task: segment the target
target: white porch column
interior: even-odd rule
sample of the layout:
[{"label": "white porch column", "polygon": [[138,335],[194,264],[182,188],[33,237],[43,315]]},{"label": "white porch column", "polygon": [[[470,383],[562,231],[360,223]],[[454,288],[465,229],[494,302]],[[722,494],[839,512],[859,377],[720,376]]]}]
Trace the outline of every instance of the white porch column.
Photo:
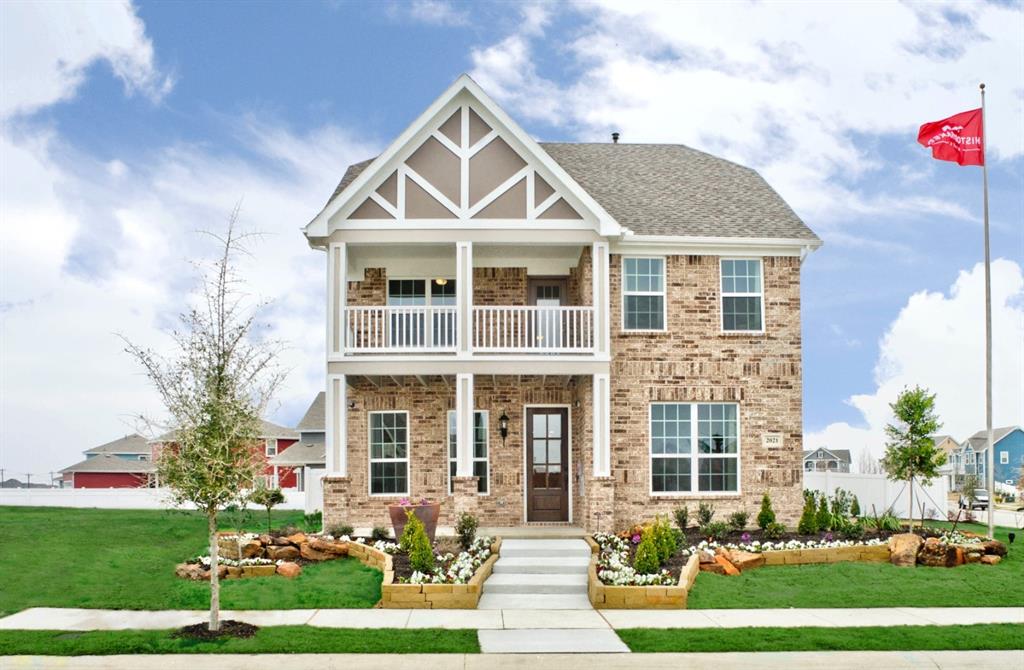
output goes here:
[{"label": "white porch column", "polygon": [[345,243],[331,243],[328,250],[327,287],[328,304],[327,317],[327,349],[329,357],[344,355],[347,317],[345,313],[347,294],[347,251]]},{"label": "white porch column", "polygon": [[598,477],[607,477],[611,476],[610,459],[610,374],[593,374],[593,424],[592,428],[593,436],[593,476]]},{"label": "white porch column", "polygon": [[594,350],[597,355],[608,355],[610,348],[610,315],[609,248],[607,242],[600,241],[592,243],[592,301],[594,309]]},{"label": "white porch column", "polygon": [[326,420],[325,433],[326,449],[325,476],[332,477],[347,477],[347,414],[348,410],[347,397],[346,376],[342,374],[330,374],[327,378],[327,385],[325,402],[326,406]]},{"label": "white porch column", "polygon": [[473,477],[474,419],[474,394],[473,387],[474,379],[473,374],[460,373],[456,375],[456,477]]},{"label": "white porch column", "polygon": [[459,354],[464,355],[472,351],[473,319],[472,309],[473,303],[473,254],[472,241],[456,242],[456,287],[458,314],[458,328],[457,347]]}]

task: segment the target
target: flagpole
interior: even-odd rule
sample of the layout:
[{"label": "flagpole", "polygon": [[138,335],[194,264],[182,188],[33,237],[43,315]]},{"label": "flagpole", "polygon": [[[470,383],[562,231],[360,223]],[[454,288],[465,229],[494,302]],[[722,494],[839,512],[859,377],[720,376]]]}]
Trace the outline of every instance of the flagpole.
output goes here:
[{"label": "flagpole", "polygon": [[986,475],[989,500],[987,505],[988,519],[988,536],[994,539],[994,507],[995,503],[992,404],[992,330],[989,213],[987,166],[987,140],[985,124],[985,84],[981,82],[980,87],[982,114],[983,188],[984,245],[985,275],[985,327],[986,367],[985,371],[986,419],[987,446],[986,451]]}]

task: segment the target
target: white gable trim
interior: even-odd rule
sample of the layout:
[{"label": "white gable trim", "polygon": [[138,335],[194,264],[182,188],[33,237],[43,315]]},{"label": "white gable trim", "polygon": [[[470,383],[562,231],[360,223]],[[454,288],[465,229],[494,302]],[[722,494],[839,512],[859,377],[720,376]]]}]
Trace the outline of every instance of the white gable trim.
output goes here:
[{"label": "white gable trim", "polygon": [[[467,75],[463,74],[408,127],[306,226],[305,233],[309,238],[325,238],[335,229],[350,228],[352,222],[343,220],[371,194],[377,182],[387,178],[392,172],[399,170],[398,188],[404,191],[404,160],[428,138],[441,134],[434,129],[462,106],[463,138],[467,138],[468,114],[465,106],[470,105],[481,118],[492,127],[492,131],[472,146],[457,147],[450,141],[439,140],[447,149],[460,156],[475,153],[501,133],[512,148],[523,156],[580,214],[589,225],[602,235],[620,236],[624,229],[559,165]],[[483,221],[460,219],[452,222],[467,228],[476,228]],[[378,227],[396,228],[404,225],[404,219],[383,221]],[[543,210],[533,207],[533,201],[528,200],[528,218],[532,219]],[[463,198],[468,198],[468,173],[463,169]],[[545,220],[548,228],[558,224],[555,220]],[[369,220],[363,220],[359,227],[368,226]],[[533,183],[531,178],[527,183],[530,191]],[[461,208],[465,211],[467,203],[463,202]]]}]

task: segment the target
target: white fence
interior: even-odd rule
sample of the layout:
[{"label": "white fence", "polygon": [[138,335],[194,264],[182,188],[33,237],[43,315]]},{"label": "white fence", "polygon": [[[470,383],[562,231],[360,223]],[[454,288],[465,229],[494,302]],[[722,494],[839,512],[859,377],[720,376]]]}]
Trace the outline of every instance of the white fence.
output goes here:
[{"label": "white fence", "polygon": [[[147,488],[108,488],[106,489],[0,489],[0,505],[9,506],[65,507],[80,508],[127,509],[165,509],[173,507],[169,500],[167,489]],[[290,489],[283,490],[286,501],[276,507],[279,509],[306,509],[306,492]],[[316,486],[319,491],[319,479]]]},{"label": "white fence", "polygon": [[[895,482],[888,480],[884,474],[868,474],[804,471],[804,489],[813,489],[833,496],[836,488],[842,488],[857,496],[862,515],[872,514],[872,505],[879,515],[891,508],[896,515],[905,518],[910,509],[910,503],[907,482]],[[923,487],[916,480],[913,493],[914,518],[919,518],[921,514],[921,503],[925,508],[925,517],[932,519],[945,519],[948,507],[948,483],[945,477],[939,476],[928,487]]]}]

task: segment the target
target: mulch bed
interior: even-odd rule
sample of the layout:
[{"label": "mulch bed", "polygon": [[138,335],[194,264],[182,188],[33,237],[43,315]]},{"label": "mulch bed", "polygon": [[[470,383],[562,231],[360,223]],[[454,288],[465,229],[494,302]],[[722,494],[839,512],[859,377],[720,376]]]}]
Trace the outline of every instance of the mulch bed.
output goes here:
[{"label": "mulch bed", "polygon": [[[410,566],[408,554],[400,551],[392,555],[392,565],[395,575],[395,581],[408,580],[412,575],[413,571]],[[435,554],[451,554],[455,557],[462,551],[457,539],[448,537],[436,538],[433,546]]]},{"label": "mulch bed", "polygon": [[206,641],[228,638],[252,638],[258,630],[258,626],[233,620],[221,621],[219,631],[210,631],[206,622],[183,627],[173,633],[172,637],[177,638]]}]

